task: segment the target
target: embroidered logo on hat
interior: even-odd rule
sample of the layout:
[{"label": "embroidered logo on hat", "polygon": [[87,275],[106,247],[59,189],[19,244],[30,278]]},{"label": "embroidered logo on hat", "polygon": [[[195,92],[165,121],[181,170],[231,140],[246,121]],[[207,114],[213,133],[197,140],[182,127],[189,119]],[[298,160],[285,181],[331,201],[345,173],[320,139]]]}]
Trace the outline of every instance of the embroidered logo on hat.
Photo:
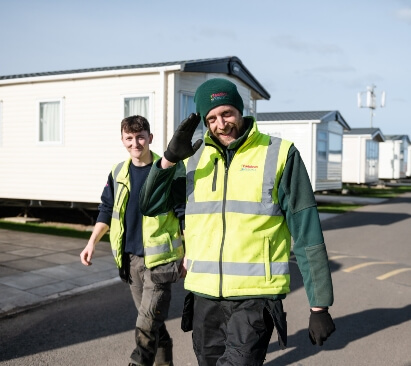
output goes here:
[{"label": "embroidered logo on hat", "polygon": [[215,93],[211,94],[210,98],[211,102],[217,101],[218,100],[222,100],[228,98],[228,93],[224,92],[218,92],[220,93]]}]

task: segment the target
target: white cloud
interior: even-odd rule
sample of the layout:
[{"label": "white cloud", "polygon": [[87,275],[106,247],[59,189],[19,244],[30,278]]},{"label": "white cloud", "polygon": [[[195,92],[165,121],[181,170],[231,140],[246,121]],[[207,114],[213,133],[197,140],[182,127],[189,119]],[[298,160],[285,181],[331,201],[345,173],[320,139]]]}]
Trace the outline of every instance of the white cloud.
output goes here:
[{"label": "white cloud", "polygon": [[224,40],[237,41],[238,39],[238,35],[236,32],[229,29],[220,29],[222,28],[217,29],[212,27],[203,27],[199,29],[194,28],[194,30],[199,37],[215,41],[216,39],[219,40]]},{"label": "white cloud", "polygon": [[318,67],[312,68],[306,71],[310,72],[319,73],[326,73],[324,74],[331,73],[352,73],[356,71],[355,67],[349,66],[320,66]]},{"label": "white cloud", "polygon": [[271,38],[272,43],[277,46],[282,48],[287,49],[298,52],[308,53],[327,54],[341,54],[343,53],[342,49],[338,46],[334,44],[329,44],[317,42],[308,42],[300,40],[293,36],[289,35],[280,35]]},{"label": "white cloud", "polygon": [[411,24],[411,8],[405,8],[398,10],[396,14],[398,19],[399,19],[408,23]]}]

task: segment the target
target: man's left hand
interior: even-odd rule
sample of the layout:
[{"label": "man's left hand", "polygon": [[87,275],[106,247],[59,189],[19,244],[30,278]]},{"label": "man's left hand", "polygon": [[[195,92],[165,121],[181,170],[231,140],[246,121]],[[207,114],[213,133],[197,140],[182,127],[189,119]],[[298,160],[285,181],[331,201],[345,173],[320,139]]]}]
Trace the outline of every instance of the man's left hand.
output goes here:
[{"label": "man's left hand", "polygon": [[309,322],[309,337],[313,345],[317,344],[318,346],[322,346],[324,341],[336,330],[335,325],[329,313],[327,308],[318,311],[310,310],[311,312]]}]

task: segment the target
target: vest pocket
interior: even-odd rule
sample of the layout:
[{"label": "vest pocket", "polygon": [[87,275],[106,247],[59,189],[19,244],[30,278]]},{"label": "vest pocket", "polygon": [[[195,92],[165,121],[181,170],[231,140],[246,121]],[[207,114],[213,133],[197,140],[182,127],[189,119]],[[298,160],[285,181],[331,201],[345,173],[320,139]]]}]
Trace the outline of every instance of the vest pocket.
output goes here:
[{"label": "vest pocket", "polygon": [[216,190],[216,185],[218,173],[218,160],[219,159],[215,158],[214,165],[214,172],[212,184],[212,191],[215,192]]},{"label": "vest pocket", "polygon": [[265,272],[266,282],[271,282],[271,276],[270,257],[269,255],[270,251],[270,241],[268,237],[264,237],[263,252],[263,257],[265,269]]}]

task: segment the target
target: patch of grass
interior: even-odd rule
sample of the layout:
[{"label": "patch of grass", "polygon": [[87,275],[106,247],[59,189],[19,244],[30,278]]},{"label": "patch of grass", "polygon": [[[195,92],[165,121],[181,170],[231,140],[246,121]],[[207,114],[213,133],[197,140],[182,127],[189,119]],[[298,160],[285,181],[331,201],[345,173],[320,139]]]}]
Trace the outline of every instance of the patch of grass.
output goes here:
[{"label": "patch of grass", "polygon": [[[77,230],[73,228],[61,226],[47,226],[40,223],[19,223],[11,222],[0,220],[0,228],[3,229],[19,231],[46,234],[58,236],[70,237],[77,238],[89,239],[91,232],[87,231]],[[101,240],[102,241],[109,242],[109,235],[105,234]]]},{"label": "patch of grass", "polygon": [[337,214],[343,213],[354,210],[362,206],[362,205],[345,204],[335,203],[324,203],[319,202],[317,205],[318,211],[321,213],[339,213]]},{"label": "patch of grass", "polygon": [[347,185],[343,187],[343,188],[349,191],[349,195],[380,198],[393,198],[399,195],[407,192],[411,192],[411,186],[363,186]]},{"label": "patch of grass", "polygon": [[[411,185],[405,185],[403,186],[395,184],[392,185],[388,184],[384,186],[381,185],[377,186],[355,185],[351,185],[345,184],[341,191],[328,192],[334,195],[342,195],[342,191],[349,192],[343,195],[352,196],[363,197],[378,198],[382,198],[387,199],[394,198],[402,194],[407,192],[411,192]],[[317,202],[318,212],[327,213],[342,213],[350,211],[358,208],[364,205],[353,204],[349,204],[334,202]]]}]

